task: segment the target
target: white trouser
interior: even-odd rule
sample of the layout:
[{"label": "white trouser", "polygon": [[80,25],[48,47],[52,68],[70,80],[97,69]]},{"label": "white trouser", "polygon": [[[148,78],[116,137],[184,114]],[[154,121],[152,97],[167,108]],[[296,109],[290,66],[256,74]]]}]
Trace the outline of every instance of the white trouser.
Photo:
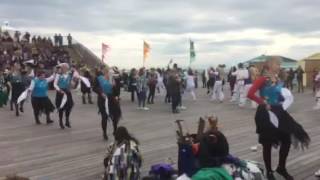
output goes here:
[{"label": "white trouser", "polygon": [[218,99],[219,101],[223,101],[224,99],[223,87],[222,82],[221,80],[217,81],[216,81],[214,86],[213,91],[211,98],[211,100],[216,100]]},{"label": "white trouser", "polygon": [[320,110],[320,88],[318,91],[317,89],[316,96],[316,100],[317,102],[315,106],[314,105],[314,109],[318,110],[319,108]]},{"label": "white trouser", "polygon": [[244,81],[242,80],[238,80],[235,85],[234,92],[232,98],[232,102],[236,102],[240,104],[242,104],[240,103],[244,100],[243,99],[245,92],[245,88]]},{"label": "white trouser", "polygon": [[243,84],[240,85],[239,92],[240,96],[239,103],[240,106],[244,106],[246,104],[247,96],[247,89],[246,84],[245,86],[243,81]]},{"label": "white trouser", "polygon": [[194,101],[195,100],[197,99],[195,93],[195,87],[193,86],[189,87],[188,86],[186,90],[187,90],[188,93],[189,91],[192,97]]},{"label": "white trouser", "polygon": [[160,81],[158,80],[156,87],[157,90],[159,90],[159,94],[164,95],[165,93],[165,87],[163,81]]}]

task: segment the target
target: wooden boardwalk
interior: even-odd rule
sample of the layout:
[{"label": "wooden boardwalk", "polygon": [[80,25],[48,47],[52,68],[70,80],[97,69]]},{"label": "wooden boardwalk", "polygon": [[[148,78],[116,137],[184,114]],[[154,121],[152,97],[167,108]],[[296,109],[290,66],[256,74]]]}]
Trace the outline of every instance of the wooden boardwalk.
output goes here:
[{"label": "wooden boardwalk", "polygon": [[[17,118],[7,107],[0,109],[0,175],[17,173],[35,180],[92,180],[101,179],[103,168],[102,162],[108,142],[103,141],[100,126],[100,118],[97,113],[96,105],[81,105],[79,96],[74,93],[76,104],[71,117],[72,129],[59,130],[57,120],[57,113],[52,116],[56,122],[52,125],[34,125],[33,115],[30,102],[25,105],[25,113]],[[158,96],[155,105],[150,106],[151,110],[147,112],[137,110],[136,105],[131,103],[126,92],[123,97],[122,104],[124,118],[120,123],[125,126],[141,141],[141,149],[144,160],[143,170],[145,174],[151,164],[163,162],[169,157],[176,160],[177,150],[174,120],[179,119],[187,120],[190,131],[196,129],[199,116],[215,114],[219,116],[220,127],[227,136],[232,154],[236,155],[244,159],[249,159],[262,162],[261,153],[261,148],[256,152],[251,152],[250,147],[257,144],[257,138],[253,119],[255,111],[249,108],[240,108],[227,102],[221,104],[210,102],[205,94],[205,90],[198,90],[198,101],[192,102],[189,96],[184,97],[184,103],[189,109],[177,115],[170,114],[169,105],[163,104],[163,98]],[[289,156],[288,163],[289,171],[294,175],[295,179],[315,179],[313,173],[320,168],[320,111],[313,111],[314,100],[310,92],[303,94],[295,94],[295,103],[289,110],[295,118],[305,127],[312,139],[311,147],[304,152],[292,150]],[[277,165],[277,156],[275,152],[273,166]]]}]

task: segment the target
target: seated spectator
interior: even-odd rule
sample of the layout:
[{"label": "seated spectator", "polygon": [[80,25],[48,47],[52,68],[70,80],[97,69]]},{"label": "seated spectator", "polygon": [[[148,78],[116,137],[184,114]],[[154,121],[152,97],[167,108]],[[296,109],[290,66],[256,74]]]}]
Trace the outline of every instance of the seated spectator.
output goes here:
[{"label": "seated spectator", "polygon": [[124,176],[130,177],[130,180],[138,180],[140,177],[140,170],[142,162],[142,159],[138,148],[139,142],[136,138],[129,134],[128,130],[124,127],[118,127],[114,135],[115,137],[115,141],[107,150],[107,156],[104,160],[105,169],[104,180],[115,179],[126,179]]},{"label": "seated spectator", "polygon": [[222,166],[225,162],[227,157],[229,154],[229,146],[226,138],[223,133],[222,133],[216,129],[218,128],[214,128],[205,133],[204,135],[200,142],[199,148],[199,152],[198,157],[201,169],[191,178],[194,180],[230,180],[234,179],[230,175]]},{"label": "seated spectator", "polygon": [[[208,131],[204,133],[199,133],[199,130],[204,128],[198,128],[198,134],[196,135],[182,136],[182,138],[178,139],[179,149],[179,174],[191,176],[193,180],[230,180],[234,179],[241,180],[247,180],[264,179],[262,171],[258,163],[242,160],[229,154],[229,145],[227,139],[222,132],[218,130],[217,123],[217,118],[209,117],[208,120],[210,126]],[[189,146],[189,149],[191,148],[191,153],[185,154],[188,150],[185,146]],[[180,143],[185,143],[183,148]],[[203,124],[200,119],[199,125]],[[181,134],[182,130],[178,132]],[[190,163],[194,165],[190,166]],[[195,169],[195,174],[193,169]]]}]

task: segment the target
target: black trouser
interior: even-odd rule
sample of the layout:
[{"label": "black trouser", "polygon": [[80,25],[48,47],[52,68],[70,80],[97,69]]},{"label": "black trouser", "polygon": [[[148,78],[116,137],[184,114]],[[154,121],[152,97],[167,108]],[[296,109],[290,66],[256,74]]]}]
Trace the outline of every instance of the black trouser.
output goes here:
[{"label": "black trouser", "polygon": [[[282,142],[280,146],[279,157],[279,161],[278,168],[282,169],[286,169],[286,162],[290,149],[291,143],[286,142]],[[272,152],[272,147],[273,147],[271,143],[264,143],[262,144],[263,148],[263,158],[265,163],[266,171],[268,172],[272,172],[272,166],[271,162],[272,162],[271,156]]]},{"label": "black trouser", "polygon": [[304,92],[303,81],[302,79],[298,79],[298,92]]},{"label": "black trouser", "polygon": [[62,101],[63,97],[64,94],[57,92],[56,97],[56,107],[59,108],[59,124],[62,129],[64,129],[63,120],[63,115],[65,111],[65,125],[70,128],[70,122],[69,118],[71,113],[72,108],[74,104],[71,92],[68,90],[63,90],[64,92],[67,96],[67,101],[63,108],[61,109],[60,110],[60,105]]},{"label": "black trouser", "polygon": [[63,114],[65,111],[65,125],[69,127],[70,125],[69,116],[70,118],[71,109],[65,109],[67,110],[60,109],[59,112],[59,124],[62,129],[64,127],[63,122]]},{"label": "black trouser", "polygon": [[[99,96],[98,97],[98,106],[101,117],[101,126],[103,133],[103,134],[106,138],[107,134],[107,126],[108,118],[111,116],[107,114],[105,107],[105,99],[103,97]],[[111,118],[113,123],[113,134],[116,131],[119,119]],[[110,105],[112,105],[111,98],[113,97],[109,96],[108,98],[109,112],[110,110]]]},{"label": "black trouser", "polygon": [[[9,105],[13,106],[14,105],[16,113],[16,116],[19,116],[19,111],[23,112],[24,111],[23,107],[24,103],[24,100],[20,102],[20,104],[19,104],[16,102],[11,101],[11,104]],[[20,107],[18,106],[20,105]],[[13,108],[12,109],[13,111]]]},{"label": "black trouser", "polygon": [[150,85],[149,88],[148,103],[154,103],[154,101],[156,86],[154,85]]},{"label": "black trouser", "polygon": [[168,88],[169,87],[165,86],[166,90],[165,103],[170,103],[171,101],[171,96],[169,92],[168,93]]},{"label": "black trouser", "polygon": [[41,108],[45,108],[44,113],[45,111],[47,123],[49,123],[50,120],[51,122],[50,114],[50,110],[49,112],[48,107],[42,107],[45,106],[45,103],[40,103],[39,105],[39,101],[44,101],[42,100],[46,98],[36,97],[32,97],[31,102],[33,109],[33,111],[36,123],[39,124],[40,124],[40,120],[39,119]]},{"label": "black trouser", "polygon": [[181,96],[180,92],[176,93],[173,93],[171,97],[172,101],[172,111],[176,111],[179,104],[180,102],[181,104]]},{"label": "black trouser", "polygon": [[93,104],[92,99],[91,92],[85,93],[83,91],[82,96],[82,103],[85,104],[86,104],[86,98],[85,96],[87,93],[88,99],[89,104]]},{"label": "black trouser", "polygon": [[291,90],[293,90],[293,83],[291,79],[289,79],[288,81],[287,79],[286,86],[287,88]]},{"label": "black trouser", "polygon": [[165,97],[165,103],[171,103],[171,97],[169,93],[167,93]]},{"label": "black trouser", "polygon": [[195,87],[197,90],[198,86],[198,79],[196,78],[194,79],[195,83]]},{"label": "black trouser", "polygon": [[135,95],[137,92],[135,87],[131,89],[131,101],[134,102],[135,100]]},{"label": "black trouser", "polygon": [[203,88],[206,88],[207,84],[207,80],[206,79],[202,79]]},{"label": "black trouser", "polygon": [[[35,119],[36,123],[40,123],[39,117],[40,113],[41,112],[37,109],[33,109]],[[50,112],[45,112],[46,116],[47,123],[48,122],[51,120],[50,116]]]}]

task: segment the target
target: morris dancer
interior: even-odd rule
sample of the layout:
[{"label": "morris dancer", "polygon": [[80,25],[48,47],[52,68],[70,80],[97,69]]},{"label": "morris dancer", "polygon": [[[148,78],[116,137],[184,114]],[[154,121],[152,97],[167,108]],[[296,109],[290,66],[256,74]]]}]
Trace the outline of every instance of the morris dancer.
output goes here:
[{"label": "morris dancer", "polygon": [[[91,92],[91,88],[86,85],[82,80],[80,83],[81,87],[82,97],[82,103],[85,104],[86,104],[86,94],[88,98],[88,103],[91,104],[93,104],[92,99]],[[88,69],[84,69],[84,73],[83,76],[88,79],[91,84],[92,82],[92,77]]]},{"label": "morris dancer", "polygon": [[49,124],[53,123],[53,122],[50,117],[50,113],[54,111],[55,108],[48,96],[48,83],[52,82],[54,80],[55,76],[55,75],[50,76],[49,78],[45,78],[45,72],[43,71],[38,71],[38,76],[31,81],[31,84],[29,88],[29,91],[31,91],[31,95],[32,97],[31,101],[34,112],[34,113],[36,124],[41,124],[40,119],[39,121],[39,116],[42,112],[46,114],[46,118],[47,124]]},{"label": "morris dancer", "polygon": [[122,115],[118,96],[115,95],[118,93],[114,93],[113,88],[112,82],[110,82],[109,72],[109,68],[104,68],[103,71],[97,70],[96,75],[95,82],[93,90],[98,94],[97,99],[99,111],[101,115],[101,125],[103,132],[103,136],[105,140],[108,140],[107,131],[107,121],[110,117],[113,123],[113,133],[115,133],[117,129],[118,123]]},{"label": "morris dancer", "polygon": [[[257,129],[256,130],[259,136],[259,142],[263,147],[263,157],[267,173],[267,178],[270,180],[274,180],[275,178],[273,174],[271,162],[271,153],[272,147],[280,145],[279,162],[276,172],[283,176],[287,180],[293,180],[293,178],[287,171],[286,166],[286,162],[290,149],[292,137],[295,141],[293,142],[299,143],[302,148],[308,147],[310,140],[309,135],[305,131],[302,126],[295,121],[287,111],[283,108],[282,103],[283,97],[281,94],[281,87],[279,84],[277,75],[280,69],[280,62],[278,58],[272,58],[267,61],[265,66],[266,68],[262,77],[258,78],[253,84],[249,91],[248,96],[251,99],[255,101],[259,104],[256,114],[255,119]],[[256,96],[255,93],[260,89],[260,96]],[[295,144],[297,148],[299,144]]]},{"label": "morris dancer", "polygon": [[[72,79],[78,77],[74,77],[74,73],[71,71],[69,71],[69,66],[67,63],[63,63],[58,65],[61,69],[61,74],[57,74],[54,81],[54,87],[57,91],[56,96],[55,103],[58,110],[59,116],[59,124],[61,129],[64,129],[66,125],[69,128],[71,128],[70,121],[70,119],[69,119],[72,108],[74,104],[71,92],[70,90],[71,88]],[[62,101],[63,103],[64,95],[67,99],[66,103],[62,106],[61,105]],[[64,127],[63,120],[63,113],[65,113],[65,125]]]}]

